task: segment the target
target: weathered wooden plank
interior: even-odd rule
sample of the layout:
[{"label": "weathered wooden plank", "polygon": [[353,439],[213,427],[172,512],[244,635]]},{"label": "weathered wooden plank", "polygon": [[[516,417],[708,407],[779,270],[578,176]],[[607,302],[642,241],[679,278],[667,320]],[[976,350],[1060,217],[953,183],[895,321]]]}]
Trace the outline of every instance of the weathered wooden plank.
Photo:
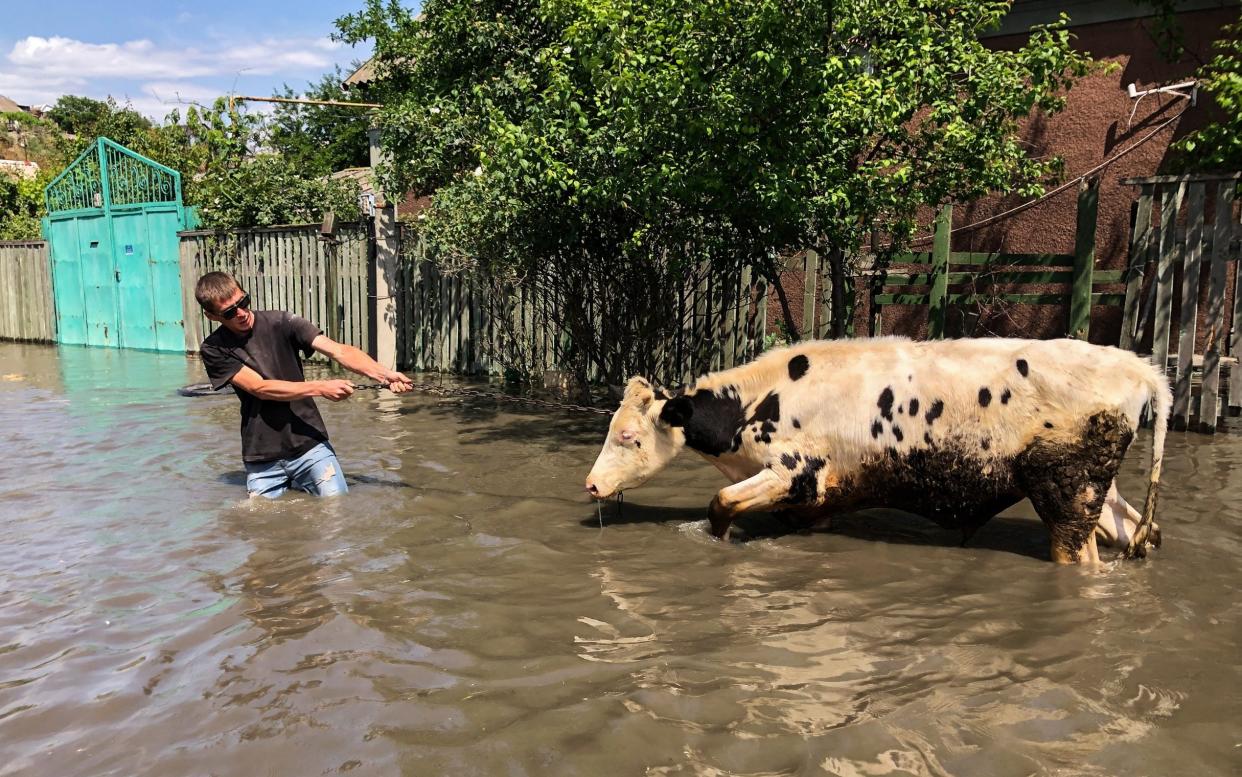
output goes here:
[{"label": "weathered wooden plank", "polygon": [[727,306],[726,280],[721,273],[713,269],[710,276],[711,302],[709,309],[711,316],[711,324],[709,342],[711,355],[710,360],[709,371],[718,371],[723,369],[723,348],[722,335],[724,314]]},{"label": "weathered wooden plank", "polygon": [[196,238],[181,236],[178,243],[180,272],[182,280],[181,289],[185,351],[189,353],[198,352],[202,337],[198,306],[193,293],[194,285],[198,277],[194,260],[197,243]]},{"label": "weathered wooden plank", "polygon": [[1185,175],[1172,175],[1126,178],[1122,179],[1122,183],[1128,185],[1140,185],[1196,182],[1235,181],[1242,178],[1242,173],[1204,174],[1197,173]]},{"label": "weathered wooden plank", "polygon": [[720,334],[721,341],[720,346],[721,355],[719,369],[729,369],[737,363],[737,352],[735,346],[735,314],[740,293],[735,285],[736,277],[733,273],[725,273],[719,278],[721,291],[720,298],[721,317]]},{"label": "weathered wooden plank", "polygon": [[756,298],[757,296],[755,319],[756,317],[756,332],[754,352],[751,356],[757,356],[765,350],[767,334],[766,326],[768,311],[768,287],[766,278],[760,277],[757,281]]},{"label": "weathered wooden plank", "polygon": [[1077,223],[1068,326],[1067,331],[1069,337],[1082,340],[1088,339],[1091,314],[1091,296],[1095,258],[1095,240],[1097,221],[1099,178],[1080,180],[1078,195]]},{"label": "weathered wooden plank", "polygon": [[819,294],[820,302],[817,314],[817,323],[814,335],[817,339],[827,339],[830,335],[832,323],[832,303],[833,287],[831,262],[826,260],[820,262],[819,283]]},{"label": "weathered wooden plank", "polygon": [[933,280],[929,302],[929,338],[934,339],[942,339],[945,334],[948,288],[948,275],[952,218],[952,204],[946,204],[941,209],[936,219],[932,265]]},{"label": "weathered wooden plank", "polygon": [[1161,230],[1156,282],[1157,288],[1153,342],[1153,362],[1163,369],[1167,363],[1172,312],[1174,274],[1177,254],[1176,221],[1187,184],[1181,183],[1173,187],[1167,187],[1161,191]]},{"label": "weathered wooden plank", "polygon": [[694,319],[695,325],[691,343],[695,344],[691,380],[699,375],[710,372],[710,330],[709,265],[704,261],[699,261],[695,271],[695,312]]},{"label": "weathered wooden plank", "polygon": [[[1020,267],[1033,266],[1072,267],[1076,258],[1074,254],[1022,253],[998,253],[950,252],[949,257],[949,265],[967,265],[971,266],[988,265],[999,267]],[[934,255],[921,254],[928,257],[923,263],[934,262]],[[900,264],[913,264],[918,262],[901,260]]]},{"label": "weathered wooden plank", "polygon": [[814,338],[816,305],[816,284],[818,275],[819,257],[817,252],[813,250],[807,250],[804,255],[803,269],[804,281],[803,308],[803,319],[800,334],[805,339]]},{"label": "weathered wooden plank", "polygon": [[740,285],[740,316],[741,326],[738,333],[739,337],[737,351],[739,364],[750,361],[754,355],[754,320],[752,311],[753,293],[752,266],[746,265],[742,270]]},{"label": "weathered wooden plank", "polygon": [[1224,313],[1227,277],[1229,236],[1232,230],[1232,214],[1235,186],[1232,182],[1223,182],[1218,184],[1216,193],[1212,251],[1208,258],[1209,292],[1205,323],[1206,329],[1200,402],[1198,415],[1200,432],[1216,433],[1219,413],[1219,391],[1221,350],[1228,331]]},{"label": "weathered wooden plank", "polygon": [[472,351],[473,345],[472,341],[470,291],[468,287],[467,279],[464,274],[459,273],[457,277],[457,295],[458,317],[457,329],[458,333],[458,356],[455,362],[458,371],[471,371],[473,355]]},{"label": "weathered wooden plank", "polygon": [[1187,427],[1190,415],[1192,358],[1194,352],[1199,293],[1206,183],[1189,183],[1186,245],[1183,252],[1184,257],[1179,329],[1179,337],[1172,422],[1175,429],[1183,430]]}]

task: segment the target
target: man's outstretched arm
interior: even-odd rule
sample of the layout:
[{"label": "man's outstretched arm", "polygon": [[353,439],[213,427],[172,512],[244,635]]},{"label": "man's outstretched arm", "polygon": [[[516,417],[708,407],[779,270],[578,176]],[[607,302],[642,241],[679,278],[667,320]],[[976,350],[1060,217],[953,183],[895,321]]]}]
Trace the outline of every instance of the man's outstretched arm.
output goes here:
[{"label": "man's outstretched arm", "polygon": [[239,388],[260,399],[282,401],[313,397],[322,397],[335,401],[339,401],[353,394],[351,381],[339,380],[315,381],[287,381],[266,379],[250,368],[243,365],[229,381]]},{"label": "man's outstretched arm", "polygon": [[351,371],[387,385],[389,389],[396,393],[402,393],[412,390],[412,381],[402,373],[385,368],[357,347],[337,342],[324,335],[317,335],[311,343],[312,348],[337,362],[342,366]]}]

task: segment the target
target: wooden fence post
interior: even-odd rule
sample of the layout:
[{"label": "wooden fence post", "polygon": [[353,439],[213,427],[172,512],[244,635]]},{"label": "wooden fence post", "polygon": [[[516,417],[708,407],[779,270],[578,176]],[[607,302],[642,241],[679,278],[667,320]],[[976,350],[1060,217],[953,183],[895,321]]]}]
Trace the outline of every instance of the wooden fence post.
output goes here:
[{"label": "wooden fence post", "polygon": [[818,274],[819,255],[815,250],[807,250],[804,255],[804,285],[803,308],[803,322],[800,334],[803,338],[810,339],[815,337],[815,315],[816,285]]},{"label": "wooden fence post", "polygon": [[943,339],[945,332],[948,291],[948,278],[952,213],[952,203],[943,206],[936,218],[931,270],[932,280],[929,304],[929,338],[934,339]]},{"label": "wooden fence post", "polygon": [[1092,291],[1098,204],[1099,178],[1081,180],[1078,191],[1076,236],[1068,328],[1068,337],[1083,340],[1088,340],[1092,305]]},{"label": "wooden fence post", "polygon": [[[1220,358],[1228,328],[1226,324],[1224,307],[1229,245],[1232,235],[1232,214],[1235,184],[1231,181],[1218,184],[1215,202],[1215,222],[1212,251],[1209,261],[1209,285],[1206,341],[1204,351],[1203,369],[1199,416],[1199,428],[1201,432],[1216,433],[1219,413],[1218,403],[1220,368]],[[1235,329],[1241,323],[1235,318]]]},{"label": "wooden fence post", "polygon": [[1187,182],[1183,181],[1163,189],[1161,197],[1161,231],[1156,283],[1157,287],[1153,341],[1153,362],[1163,372],[1167,370],[1175,267],[1175,256],[1178,252],[1176,234],[1177,215],[1186,191]]},{"label": "wooden fence post", "polygon": [[1186,244],[1183,255],[1183,271],[1175,393],[1172,415],[1172,427],[1177,430],[1185,430],[1189,421],[1192,388],[1191,381],[1200,285],[1200,276],[1203,236],[1206,183],[1190,183],[1189,188]]},{"label": "wooden fence post", "polygon": [[1147,263],[1150,256],[1152,231],[1151,226],[1152,206],[1155,186],[1151,184],[1143,184],[1138,202],[1131,237],[1129,262],[1125,278],[1126,288],[1119,345],[1122,349],[1135,350],[1143,333],[1136,331],[1142,285]]}]

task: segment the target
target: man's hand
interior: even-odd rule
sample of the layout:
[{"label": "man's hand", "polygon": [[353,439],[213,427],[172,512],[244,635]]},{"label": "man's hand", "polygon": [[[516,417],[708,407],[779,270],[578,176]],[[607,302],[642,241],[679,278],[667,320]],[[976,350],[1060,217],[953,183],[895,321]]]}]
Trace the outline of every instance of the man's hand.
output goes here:
[{"label": "man's hand", "polygon": [[354,393],[354,389],[351,381],[335,379],[333,380],[319,381],[320,392],[320,396],[324,397],[335,402],[346,399]]},{"label": "man's hand", "polygon": [[408,392],[413,389],[413,382],[406,376],[400,372],[392,371],[385,373],[378,378],[379,381],[387,384],[388,389],[398,394]]}]

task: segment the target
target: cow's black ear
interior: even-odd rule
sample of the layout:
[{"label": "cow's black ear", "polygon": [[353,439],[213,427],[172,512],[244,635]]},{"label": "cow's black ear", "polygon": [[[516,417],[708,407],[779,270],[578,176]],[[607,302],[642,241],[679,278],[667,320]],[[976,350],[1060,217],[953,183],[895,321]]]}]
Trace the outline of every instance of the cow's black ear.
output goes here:
[{"label": "cow's black ear", "polygon": [[694,409],[693,403],[689,396],[682,395],[667,401],[660,413],[660,420],[664,423],[676,427],[685,425],[693,415]]}]

